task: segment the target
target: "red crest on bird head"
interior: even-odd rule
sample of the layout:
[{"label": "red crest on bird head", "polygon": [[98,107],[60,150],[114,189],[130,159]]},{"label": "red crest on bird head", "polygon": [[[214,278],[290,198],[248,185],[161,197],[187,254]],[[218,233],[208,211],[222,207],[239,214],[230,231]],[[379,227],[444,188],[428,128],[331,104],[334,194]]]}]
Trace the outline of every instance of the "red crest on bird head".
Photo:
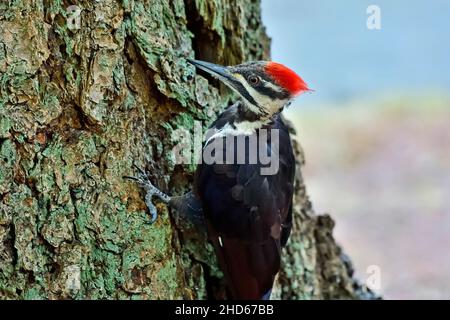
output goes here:
[{"label": "red crest on bird head", "polygon": [[274,62],[268,62],[265,67],[265,71],[281,86],[294,96],[306,91],[311,91],[306,84],[303,79],[292,70],[282,64]]}]

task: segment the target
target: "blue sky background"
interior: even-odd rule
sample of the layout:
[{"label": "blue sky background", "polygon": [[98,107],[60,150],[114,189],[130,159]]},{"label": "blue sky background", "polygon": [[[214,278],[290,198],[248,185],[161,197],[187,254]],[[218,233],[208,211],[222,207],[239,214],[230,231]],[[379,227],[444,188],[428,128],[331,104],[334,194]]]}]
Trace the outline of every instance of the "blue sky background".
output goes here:
[{"label": "blue sky background", "polygon": [[[267,31],[272,40],[272,59],[285,64],[297,71],[316,93],[300,97],[303,104],[346,102],[358,98],[369,98],[395,94],[411,94],[415,95],[430,92],[444,93],[450,90],[450,0],[419,0],[415,1],[397,0],[380,0],[376,1],[354,0],[339,1],[321,0],[310,1],[288,0],[262,0],[262,12]],[[369,30],[366,26],[367,17],[366,8],[372,4],[378,5],[381,9],[382,30]]]}]

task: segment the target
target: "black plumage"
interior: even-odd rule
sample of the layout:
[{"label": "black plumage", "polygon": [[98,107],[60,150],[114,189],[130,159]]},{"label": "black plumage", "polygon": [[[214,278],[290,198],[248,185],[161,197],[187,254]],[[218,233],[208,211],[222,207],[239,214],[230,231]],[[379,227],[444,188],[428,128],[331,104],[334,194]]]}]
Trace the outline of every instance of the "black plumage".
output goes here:
[{"label": "black plumage", "polygon": [[[202,203],[204,216],[207,224],[208,236],[214,247],[222,269],[226,277],[231,297],[235,299],[260,299],[271,290],[275,276],[279,270],[281,249],[285,244],[290,233],[295,162],[288,129],[278,114],[272,120],[254,132],[258,138],[262,129],[267,131],[267,140],[262,139],[258,145],[258,152],[261,148],[268,155],[277,147],[279,156],[279,171],[273,175],[261,175],[261,168],[265,166],[258,160],[255,164],[248,163],[250,150],[248,140],[245,146],[246,164],[199,164],[195,181],[195,192]],[[220,128],[227,124],[235,124],[239,118],[240,102],[229,109],[213,123],[212,127]],[[238,148],[236,136],[233,143],[225,143],[226,135],[215,138],[223,140],[223,154],[227,153],[227,148]],[[279,141],[270,141],[270,130],[278,130]],[[212,139],[207,144],[214,143]]]}]

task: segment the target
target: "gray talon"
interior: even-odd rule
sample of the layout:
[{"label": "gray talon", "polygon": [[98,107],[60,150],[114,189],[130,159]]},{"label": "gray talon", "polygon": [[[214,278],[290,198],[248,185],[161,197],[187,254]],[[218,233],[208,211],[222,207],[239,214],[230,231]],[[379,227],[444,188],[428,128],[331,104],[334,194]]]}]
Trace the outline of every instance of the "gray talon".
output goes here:
[{"label": "gray talon", "polygon": [[145,197],[145,202],[148,209],[151,215],[151,218],[150,223],[152,223],[156,221],[157,217],[157,210],[153,203],[152,204],[152,199],[153,193],[150,193],[148,191]]},{"label": "gray talon", "polygon": [[163,202],[168,203],[171,197],[161,191],[152,184],[149,177],[145,171],[136,165],[134,165],[138,172],[137,177],[129,176],[124,176],[124,178],[136,181],[137,184],[146,191],[145,200],[146,205],[150,213],[151,217],[151,224],[157,219],[157,210],[155,206],[152,201],[152,198],[154,195],[161,199]]}]

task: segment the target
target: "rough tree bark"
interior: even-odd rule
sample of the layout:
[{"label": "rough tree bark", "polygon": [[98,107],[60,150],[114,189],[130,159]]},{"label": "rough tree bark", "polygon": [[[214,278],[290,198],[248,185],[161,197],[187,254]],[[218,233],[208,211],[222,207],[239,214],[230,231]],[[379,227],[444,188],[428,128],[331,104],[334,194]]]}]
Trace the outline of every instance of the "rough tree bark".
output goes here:
[{"label": "rough tree bark", "polygon": [[[140,190],[133,184],[123,180],[122,175],[133,175],[132,161],[149,169],[156,184],[172,194],[181,194],[190,187],[194,165],[176,165],[169,154],[176,143],[171,138],[176,129],[184,128],[192,132],[195,121],[201,121],[203,128],[233,100],[231,94],[217,83],[198,76],[184,58],[188,56],[223,64],[235,64],[243,61],[269,58],[270,42],[261,23],[260,4],[257,0],[108,0],[101,1],[48,0],[10,0],[0,2],[0,299],[55,299],[64,298],[113,299],[208,298],[221,292],[220,276],[210,247],[198,241],[185,237],[164,206],[159,205],[160,216],[154,225],[147,224],[149,218]],[[298,169],[294,231],[283,259],[283,268],[274,296],[285,299],[340,298],[372,298],[373,294],[354,280],[350,264],[332,238],[333,221],[327,216],[317,216],[310,206],[301,175]],[[298,146],[299,169],[303,161],[302,152]]]}]

